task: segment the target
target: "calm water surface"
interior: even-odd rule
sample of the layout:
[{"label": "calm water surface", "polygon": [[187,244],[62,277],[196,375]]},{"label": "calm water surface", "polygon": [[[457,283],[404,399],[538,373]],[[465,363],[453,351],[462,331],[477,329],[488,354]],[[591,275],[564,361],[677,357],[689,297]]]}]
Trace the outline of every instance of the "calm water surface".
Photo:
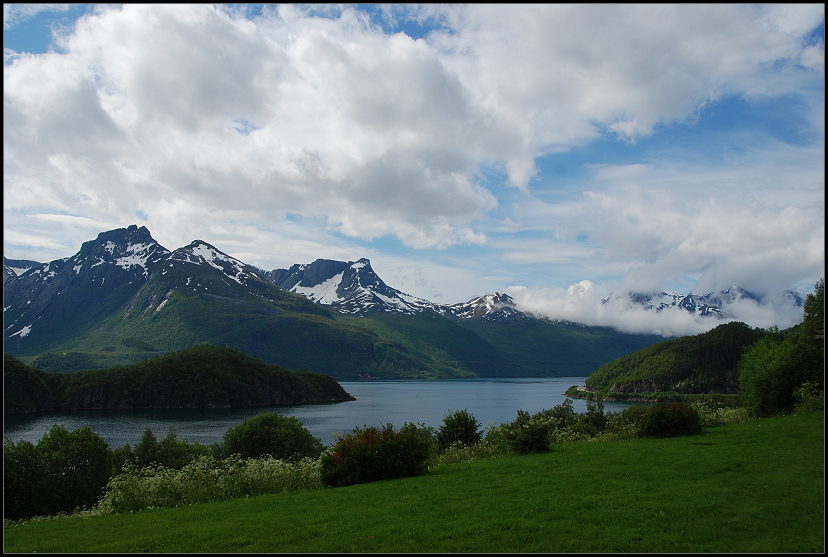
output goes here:
[{"label": "calm water surface", "polygon": [[[169,426],[174,426],[180,439],[206,444],[220,441],[226,430],[247,418],[265,412],[274,411],[299,419],[309,431],[327,445],[332,445],[338,433],[351,433],[352,428],[390,423],[400,428],[406,421],[438,428],[449,411],[467,409],[484,425],[490,422],[503,423],[513,421],[519,409],[533,413],[559,405],[567,399],[562,395],[571,385],[584,385],[584,377],[536,379],[477,379],[430,381],[380,381],[340,382],[344,389],[355,397],[355,401],[329,404],[237,409],[104,410],[78,411],[6,417],[4,421],[4,437],[13,441],[26,440],[36,443],[56,422],[70,430],[88,425],[113,447],[137,444],[146,428],[151,428],[159,440],[166,436]],[[635,403],[617,402],[604,402],[605,411],[619,411]],[[573,400],[576,412],[585,412],[586,403],[582,400]]]}]

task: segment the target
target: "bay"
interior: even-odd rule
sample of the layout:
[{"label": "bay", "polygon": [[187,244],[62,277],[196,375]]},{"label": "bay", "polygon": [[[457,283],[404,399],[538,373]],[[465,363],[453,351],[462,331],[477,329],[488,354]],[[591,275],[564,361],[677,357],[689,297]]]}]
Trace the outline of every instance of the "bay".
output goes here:
[{"label": "bay", "polygon": [[[407,422],[439,428],[448,411],[466,409],[484,425],[514,421],[518,409],[533,413],[559,405],[567,399],[563,394],[572,385],[583,386],[585,377],[558,378],[430,380],[339,382],[357,400],[339,403],[272,407],[224,409],[93,410],[9,416],[4,418],[4,438],[12,441],[25,440],[35,443],[57,422],[70,430],[86,426],[102,436],[113,449],[129,443],[134,448],[147,428],[151,429],[159,440],[167,435],[169,427],[174,427],[179,439],[206,444],[221,441],[226,430],[237,425],[246,418],[270,411],[297,418],[316,437],[327,445],[333,445],[338,434],[350,433],[354,427],[373,426],[390,423],[398,428]],[[625,402],[604,402],[605,411],[619,411],[635,403]],[[585,412],[585,400],[575,399],[573,403],[576,412]]]}]

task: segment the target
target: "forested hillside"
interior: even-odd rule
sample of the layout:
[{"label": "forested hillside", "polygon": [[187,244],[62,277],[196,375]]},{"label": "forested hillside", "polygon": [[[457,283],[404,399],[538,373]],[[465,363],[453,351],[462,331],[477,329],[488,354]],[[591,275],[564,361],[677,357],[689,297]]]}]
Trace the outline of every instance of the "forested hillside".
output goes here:
[{"label": "forested hillside", "polygon": [[699,335],[683,337],[662,342],[629,354],[600,367],[585,380],[586,387],[594,391],[614,391],[630,393],[675,391],[681,393],[738,393],[739,379],[737,367],[745,347],[752,345],[767,333],[761,329],[753,329],[741,322],[731,322]]},{"label": "forested hillside", "polygon": [[159,355],[133,365],[68,373],[44,372],[27,366],[9,354],[4,355],[4,414],[11,414],[55,410],[96,409],[250,407],[271,405],[337,402],[353,399],[334,379],[324,374],[289,370],[273,364],[268,364],[234,349],[208,345],[199,345],[180,351]]}]

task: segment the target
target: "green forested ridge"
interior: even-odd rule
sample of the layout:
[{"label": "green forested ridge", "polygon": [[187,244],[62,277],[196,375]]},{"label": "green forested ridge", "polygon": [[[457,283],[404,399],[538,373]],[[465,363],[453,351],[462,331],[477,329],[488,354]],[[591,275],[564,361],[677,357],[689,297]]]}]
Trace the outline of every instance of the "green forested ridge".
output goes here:
[{"label": "green forested ridge", "polygon": [[619,358],[599,368],[586,379],[587,388],[597,391],[641,392],[658,392],[675,391],[680,393],[737,392],[739,386],[738,365],[745,347],[753,344],[766,333],[760,329],[752,329],[744,323],[733,322],[721,325],[708,332],[661,342]]},{"label": "green forested ridge", "polygon": [[9,354],[4,356],[4,413],[20,413],[44,410],[113,408],[240,407],[344,401],[351,398],[334,379],[327,375],[303,371],[291,371],[273,364],[268,364],[234,349],[210,345],[198,345],[187,349],[156,356],[133,365],[68,373],[44,372],[27,366]]},{"label": "green forested ridge", "polygon": [[608,327],[590,327],[569,323],[553,322],[537,319],[505,323],[477,320],[463,322],[463,326],[474,332],[529,372],[527,376],[561,377],[566,376],[587,376],[603,365],[625,355],[663,340],[662,336],[654,335],[620,333]]},{"label": "green forested ridge", "polygon": [[[362,317],[335,315],[337,321],[370,330],[382,337],[390,339],[426,365],[417,377],[540,377],[585,376],[604,364],[626,354],[650,345],[663,337],[652,335],[635,335],[619,333],[609,328],[591,327],[532,319],[509,323],[480,320],[466,320],[458,322],[430,312],[411,315],[382,312],[375,312]],[[389,379],[395,375],[382,375]]]},{"label": "green forested ridge", "polygon": [[585,376],[607,362],[657,341],[661,337],[618,333],[606,328],[584,327],[534,320],[527,323],[478,323],[457,322],[429,311],[414,315],[380,312],[361,317],[334,314],[333,319],[328,315],[286,311],[265,300],[261,305],[177,291],[170,296],[162,309],[156,313],[151,304],[145,312],[123,318],[130,310],[117,311],[97,326],[76,337],[68,337],[37,354],[12,354],[31,366],[48,371],[69,372],[133,364],[158,354],[178,350],[203,342],[233,347],[256,358],[292,369],[302,368],[330,375],[338,380],[355,380],[364,375],[389,379],[414,378],[530,377]]}]

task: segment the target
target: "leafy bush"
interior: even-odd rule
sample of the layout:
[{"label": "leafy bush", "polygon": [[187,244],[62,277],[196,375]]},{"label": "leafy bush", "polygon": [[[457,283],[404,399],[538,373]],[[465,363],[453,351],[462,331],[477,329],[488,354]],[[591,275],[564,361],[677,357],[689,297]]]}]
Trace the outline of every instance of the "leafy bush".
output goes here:
[{"label": "leafy bush", "polygon": [[518,409],[517,418],[513,423],[509,437],[511,449],[517,453],[524,454],[548,452],[550,443],[550,432],[557,426],[557,421],[553,418],[547,418],[541,413],[530,416],[528,412]]},{"label": "leafy bush", "polygon": [[699,434],[702,430],[701,420],[699,415],[694,408],[685,403],[678,403],[672,402],[666,404],[658,403],[650,407],[642,417],[640,429],[641,435],[646,436],[664,437]]},{"label": "leafy bush", "polygon": [[581,414],[577,422],[568,427],[575,432],[593,437],[605,429],[607,421],[604,411],[603,401],[595,399],[589,399],[586,401],[587,411]]},{"label": "leafy bush", "polygon": [[563,428],[570,427],[576,424],[579,420],[579,415],[575,412],[572,400],[568,398],[561,404],[556,406],[551,409],[542,411],[541,414],[547,417],[551,417],[557,419],[558,427]]},{"label": "leafy bush", "polygon": [[466,409],[451,412],[444,417],[443,424],[437,432],[437,439],[441,449],[445,449],[451,445],[459,442],[466,446],[470,446],[479,442],[482,436],[480,429],[481,423]]},{"label": "leafy bush", "polygon": [[110,476],[111,464],[109,448],[106,442],[88,426],[70,431],[55,423],[36,445],[23,441],[16,443],[4,442],[4,518],[17,519],[33,516],[71,512],[78,508],[88,508],[95,505]]},{"label": "leafy bush", "polygon": [[[212,453],[211,449],[204,445],[197,443],[190,444],[187,440],[178,440],[175,428],[170,426],[166,437],[159,442],[151,429],[147,428],[134,452],[134,458],[139,466],[147,466],[153,463],[178,470],[199,456],[206,456]],[[113,459],[121,459],[125,457],[128,450],[128,445],[113,452]]]},{"label": "leafy bush", "polygon": [[400,478],[422,474],[427,470],[427,463],[429,456],[429,440],[414,424],[406,423],[399,432],[395,431],[393,425],[387,424],[380,428],[375,427],[355,428],[352,433],[338,439],[335,445],[321,456],[321,479],[325,485],[333,487],[344,486],[381,480]]},{"label": "leafy bush", "polygon": [[740,363],[740,383],[744,403],[752,415],[765,416],[787,413],[793,410],[796,403],[796,390],[805,383],[810,382],[816,383],[820,387],[824,386],[824,348],[813,339],[813,333],[802,330],[782,334],[776,331],[763,338],[745,352]]},{"label": "leafy bush", "polygon": [[224,437],[224,452],[229,455],[238,454],[243,458],[256,458],[268,455],[278,459],[293,460],[304,458],[316,458],[325,450],[320,440],[316,438],[294,417],[283,416],[274,412],[268,412],[246,419],[235,427],[228,429]]},{"label": "leafy bush", "polygon": [[648,411],[648,406],[638,404],[629,407],[621,411],[621,416],[624,420],[637,426],[639,425],[644,415]]},{"label": "leafy bush", "polygon": [[22,440],[15,443],[5,439],[4,444],[3,466],[4,484],[4,517],[13,520],[47,514],[46,501],[37,497],[42,491],[40,484],[43,478],[43,470],[42,461],[35,445],[30,442]]},{"label": "leafy bush", "polygon": [[578,428],[581,419],[573,410],[570,415],[571,401],[567,400],[566,402],[551,409],[543,410],[533,415],[523,410],[518,410],[516,420],[510,424],[506,424],[507,434],[510,450],[521,454],[540,453],[549,451],[552,444],[559,443],[567,443],[586,437]]}]

